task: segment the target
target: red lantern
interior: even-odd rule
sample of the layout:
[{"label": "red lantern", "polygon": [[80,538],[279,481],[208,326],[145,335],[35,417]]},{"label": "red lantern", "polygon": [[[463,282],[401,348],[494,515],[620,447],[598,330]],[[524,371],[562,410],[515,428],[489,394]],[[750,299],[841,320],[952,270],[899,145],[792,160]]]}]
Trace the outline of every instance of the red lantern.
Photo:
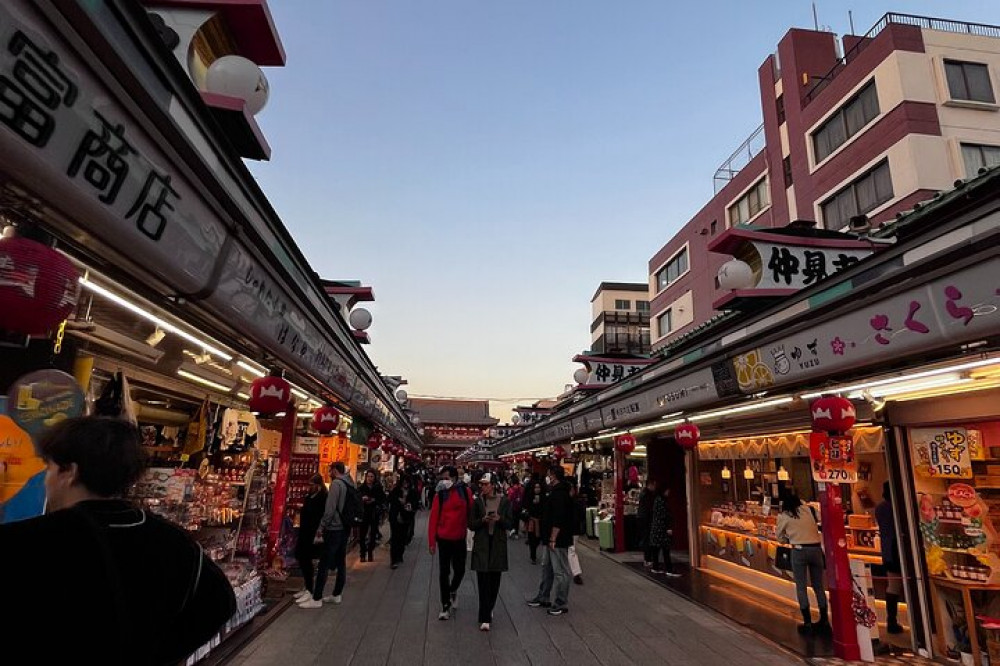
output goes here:
[{"label": "red lantern", "polygon": [[266,415],[272,415],[287,411],[291,398],[291,385],[279,374],[273,374],[269,376],[255,379],[251,386],[249,405],[251,411]]},{"label": "red lantern", "polygon": [[616,449],[621,452],[627,454],[632,453],[636,447],[636,440],[634,436],[630,434],[616,436],[614,441]]},{"label": "red lantern", "polygon": [[371,451],[375,451],[379,449],[382,445],[382,441],[377,433],[371,433],[367,439],[367,446]]},{"label": "red lantern", "polygon": [[0,238],[0,329],[24,335],[42,335],[56,327],[70,315],[76,307],[79,288],[79,274],[71,262],[61,253],[39,242],[20,237]]},{"label": "red lantern", "polygon": [[674,439],[680,447],[686,450],[692,450],[696,448],[700,439],[700,430],[694,423],[684,423],[676,427],[674,434]]},{"label": "red lantern", "polygon": [[566,453],[565,449],[561,446],[558,445],[553,448],[552,457],[556,459],[561,459],[565,457]]},{"label": "red lantern", "polygon": [[313,413],[312,422],[313,429],[323,435],[327,435],[337,430],[340,422],[340,413],[334,408],[330,406],[325,406],[318,409]]},{"label": "red lantern", "polygon": [[856,420],[856,411],[850,400],[839,396],[823,396],[812,403],[811,411],[813,430],[819,432],[832,432],[843,433],[852,428]]}]

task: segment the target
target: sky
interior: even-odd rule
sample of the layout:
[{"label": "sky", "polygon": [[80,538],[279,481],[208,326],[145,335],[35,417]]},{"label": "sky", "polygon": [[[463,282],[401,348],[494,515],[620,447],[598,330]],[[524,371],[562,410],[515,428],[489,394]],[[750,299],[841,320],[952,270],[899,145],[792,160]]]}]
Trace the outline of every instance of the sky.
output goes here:
[{"label": "sky", "polygon": [[[374,289],[372,344],[365,348],[383,375],[403,375],[410,395],[491,399],[491,413],[506,422],[512,406],[560,394],[579,366],[570,359],[590,347],[590,299],[601,281],[648,282],[647,262],[712,195],[712,174],[761,122],[757,70],[789,27],[813,28],[813,2],[784,0],[681,2],[668,0],[271,0],[269,6],[287,55],[285,68],[264,68],[271,87],[270,100],[257,118],[272,149],[272,160],[249,166],[313,267],[323,278],[361,281]],[[815,4],[820,27],[849,34],[849,10],[857,33],[866,32],[887,10],[1000,25],[1000,4],[994,0],[909,1],[892,4],[824,0]]]}]

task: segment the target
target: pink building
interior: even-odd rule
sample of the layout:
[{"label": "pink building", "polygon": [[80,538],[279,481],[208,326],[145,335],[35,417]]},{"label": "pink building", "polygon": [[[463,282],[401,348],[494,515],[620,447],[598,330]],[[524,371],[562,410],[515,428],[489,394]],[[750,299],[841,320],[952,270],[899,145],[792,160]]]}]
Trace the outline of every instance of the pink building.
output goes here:
[{"label": "pink building", "polygon": [[798,219],[814,221],[817,228],[847,231],[850,218],[864,214],[876,226],[975,173],[981,167],[1000,163],[1000,117],[997,94],[1000,81],[1000,27],[889,13],[864,36],[845,36],[840,46],[832,33],[792,28],[758,69],[763,123],[715,174],[716,195],[648,261],[652,346],[655,351],[718,314],[711,304],[722,296],[715,277],[726,256],[706,251],[710,241],[733,226],[780,227]]}]

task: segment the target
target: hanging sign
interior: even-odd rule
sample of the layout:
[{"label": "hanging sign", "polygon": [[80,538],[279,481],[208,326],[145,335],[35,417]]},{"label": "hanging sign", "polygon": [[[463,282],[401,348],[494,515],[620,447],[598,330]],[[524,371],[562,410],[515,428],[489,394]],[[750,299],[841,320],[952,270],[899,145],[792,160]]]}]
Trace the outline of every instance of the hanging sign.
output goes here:
[{"label": "hanging sign", "polygon": [[812,432],[810,436],[810,450],[811,464],[814,480],[821,483],[856,483],[858,479],[858,462],[855,454],[853,437],[849,435],[839,436],[831,436],[824,432]]},{"label": "hanging sign", "polygon": [[941,427],[937,428],[911,428],[909,431],[914,468],[918,476],[925,478],[972,478],[973,474],[971,463],[969,435],[965,428],[955,427]]},{"label": "hanging sign", "polygon": [[8,413],[15,423],[34,438],[46,429],[65,419],[82,415],[84,405],[84,395],[73,376],[61,371],[49,369],[36,371],[23,376],[12,384],[8,396]]}]

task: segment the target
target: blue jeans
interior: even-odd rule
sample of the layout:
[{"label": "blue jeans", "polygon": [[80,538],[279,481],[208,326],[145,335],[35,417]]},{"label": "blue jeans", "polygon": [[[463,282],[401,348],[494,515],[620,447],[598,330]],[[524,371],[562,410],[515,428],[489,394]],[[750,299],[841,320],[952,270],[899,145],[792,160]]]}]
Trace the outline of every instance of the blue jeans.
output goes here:
[{"label": "blue jeans", "polygon": [[334,568],[338,571],[334,585],[333,596],[341,595],[346,583],[346,555],[348,531],[341,528],[341,530],[323,530],[323,537],[324,548],[319,563],[313,595],[314,600],[321,600],[323,596],[323,591],[326,583],[329,570]]},{"label": "blue jeans", "polygon": [[807,590],[807,573],[817,599],[818,607],[821,611],[826,610],[828,603],[824,588],[823,577],[825,565],[823,550],[818,546],[807,546],[800,548],[793,547],[791,553],[791,564],[796,587],[797,599],[801,610],[808,611],[810,606]]},{"label": "blue jeans", "polygon": [[552,548],[544,547],[541,554],[542,576],[538,593],[535,598],[540,601],[549,601],[554,586],[555,590],[555,599],[552,607],[563,608],[567,606],[570,587],[571,574],[568,556],[568,548]]}]

